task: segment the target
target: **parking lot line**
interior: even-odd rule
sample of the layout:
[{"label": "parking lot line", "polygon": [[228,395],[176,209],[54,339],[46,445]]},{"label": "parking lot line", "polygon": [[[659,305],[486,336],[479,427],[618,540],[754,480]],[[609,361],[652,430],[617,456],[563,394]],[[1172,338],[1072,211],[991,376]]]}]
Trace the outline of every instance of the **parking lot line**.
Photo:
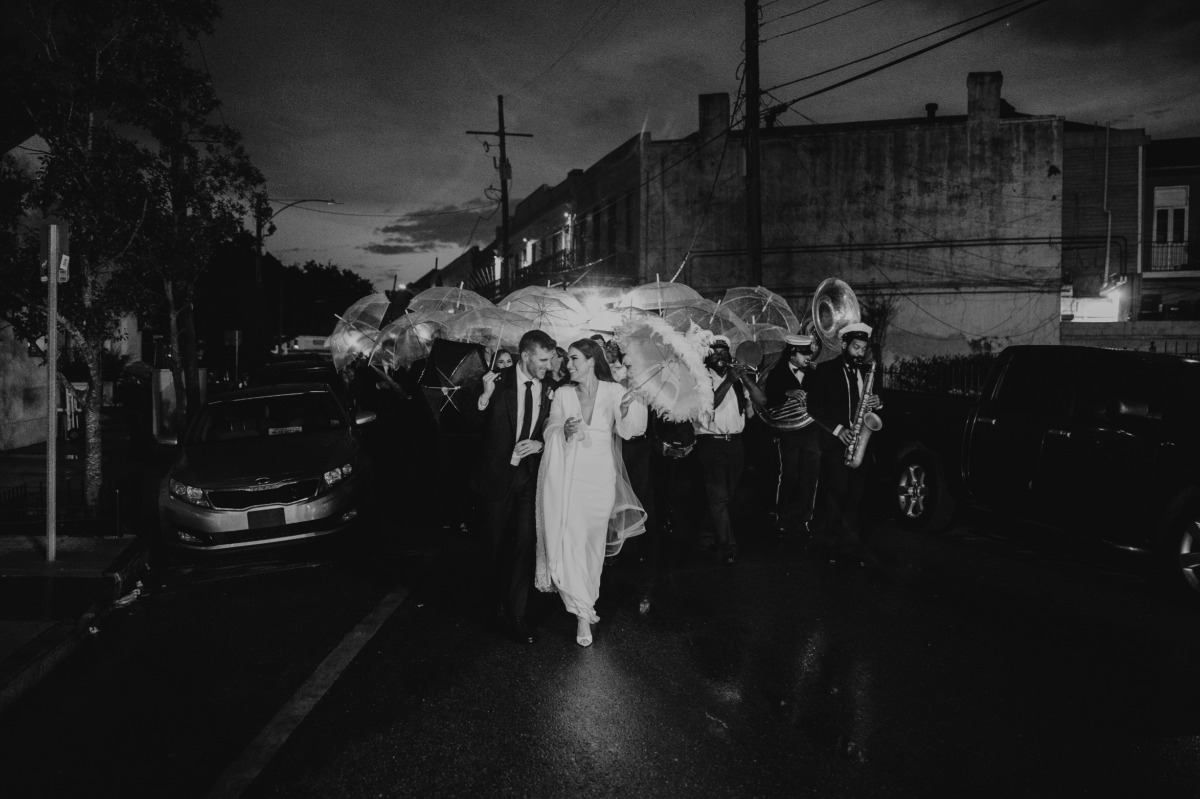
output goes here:
[{"label": "parking lot line", "polygon": [[407,588],[396,588],[382,599],[343,639],[326,657],[305,682],[242,752],[238,759],[226,769],[206,794],[210,799],[241,796],[362,649],[406,599],[411,591]]}]

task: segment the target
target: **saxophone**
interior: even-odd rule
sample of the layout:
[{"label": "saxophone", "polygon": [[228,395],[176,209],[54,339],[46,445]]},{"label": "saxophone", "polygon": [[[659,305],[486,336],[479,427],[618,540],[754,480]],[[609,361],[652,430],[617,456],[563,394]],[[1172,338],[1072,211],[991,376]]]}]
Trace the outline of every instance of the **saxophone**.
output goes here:
[{"label": "saxophone", "polygon": [[844,459],[845,466],[852,469],[857,469],[862,464],[870,435],[882,428],[882,421],[878,415],[865,409],[865,399],[872,393],[876,364],[872,359],[864,385],[862,395],[853,426],[853,440],[847,447]]}]

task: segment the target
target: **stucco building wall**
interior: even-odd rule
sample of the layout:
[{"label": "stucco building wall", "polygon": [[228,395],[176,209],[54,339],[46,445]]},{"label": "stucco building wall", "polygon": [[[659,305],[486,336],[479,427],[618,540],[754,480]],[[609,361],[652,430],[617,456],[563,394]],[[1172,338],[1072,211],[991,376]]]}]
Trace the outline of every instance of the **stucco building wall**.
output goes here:
[{"label": "stucco building wall", "polygon": [[46,441],[46,372],[40,362],[28,355],[28,344],[14,338],[11,326],[3,325],[0,329],[0,450],[8,450]]}]

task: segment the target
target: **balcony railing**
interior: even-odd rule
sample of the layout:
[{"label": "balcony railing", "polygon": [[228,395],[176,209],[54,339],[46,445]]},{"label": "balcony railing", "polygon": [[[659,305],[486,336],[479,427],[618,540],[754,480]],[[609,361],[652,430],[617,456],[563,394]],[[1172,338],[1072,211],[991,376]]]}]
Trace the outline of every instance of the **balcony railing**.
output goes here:
[{"label": "balcony railing", "polygon": [[1189,242],[1168,242],[1164,243],[1151,243],[1150,248],[1149,271],[1156,272],[1184,271],[1197,269],[1196,259],[1191,256]]}]

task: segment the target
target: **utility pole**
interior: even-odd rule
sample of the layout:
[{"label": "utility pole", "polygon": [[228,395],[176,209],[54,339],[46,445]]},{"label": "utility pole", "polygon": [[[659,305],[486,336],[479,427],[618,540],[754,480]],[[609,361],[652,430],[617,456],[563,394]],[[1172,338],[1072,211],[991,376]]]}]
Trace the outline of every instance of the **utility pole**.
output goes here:
[{"label": "utility pole", "polygon": [[758,0],[745,0],[746,106],[746,236],[748,265],[750,285],[762,285],[761,185],[760,180],[760,121],[761,95],[759,73],[759,11]]},{"label": "utility pole", "polygon": [[505,132],[503,96],[498,95],[498,129],[494,131],[465,131],[469,135],[497,136],[499,140],[499,161],[498,168],[501,184],[501,255],[502,263],[500,288],[502,293],[507,293],[515,282],[515,272],[509,257],[509,209],[508,184],[511,179],[511,167],[506,156],[506,137],[521,137],[532,138],[532,134]]}]

